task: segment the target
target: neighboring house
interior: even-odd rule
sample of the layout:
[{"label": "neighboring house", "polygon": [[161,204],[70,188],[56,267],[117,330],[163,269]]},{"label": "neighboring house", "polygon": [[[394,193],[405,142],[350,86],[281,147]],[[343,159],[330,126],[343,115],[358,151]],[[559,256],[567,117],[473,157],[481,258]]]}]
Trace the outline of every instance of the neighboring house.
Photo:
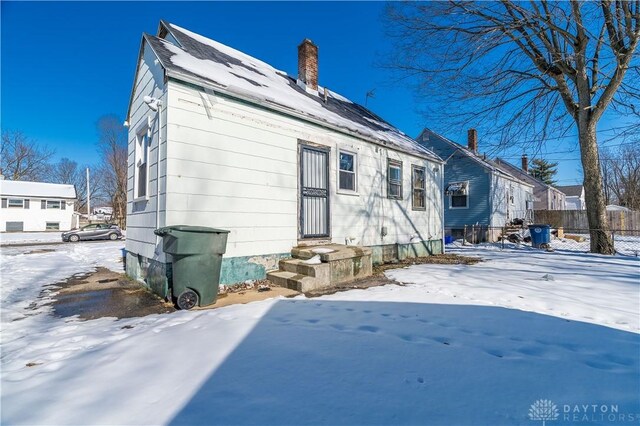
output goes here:
[{"label": "neighboring house", "polygon": [[584,187],[581,185],[572,185],[568,186],[558,186],[557,188],[566,194],[566,210],[586,210],[585,196]]},{"label": "neighboring house", "polygon": [[53,184],[49,183],[0,180],[1,208],[2,212],[1,219],[1,232],[62,231],[70,230],[73,226],[74,203],[76,198],[76,193],[74,185]]},{"label": "neighboring house", "polygon": [[373,261],[381,261],[388,249],[411,251],[419,255],[442,252],[442,160],[365,108],[318,85],[317,47],[307,39],[298,47],[298,80],[249,55],[161,20],[157,36],[143,34],[128,114],[129,140],[127,227],[127,273],[161,293],[166,290],[169,258],[162,252],[162,244],[153,229],[169,225],[200,225],[230,230],[221,273],[221,284],[265,277],[265,271],[278,268],[278,261],[302,242],[329,242],[373,247]]},{"label": "neighboring house", "polygon": [[565,210],[566,206],[565,194],[558,189],[539,180],[528,173],[528,159],[527,155],[523,155],[521,159],[521,168],[515,166],[510,163],[498,158],[493,162],[504,171],[511,174],[521,180],[533,185],[534,200],[533,205],[534,210]]},{"label": "neighboring house", "polygon": [[[417,139],[422,146],[433,151],[445,160],[444,187],[445,191],[444,208],[444,224],[452,235],[459,236],[465,227],[479,226],[485,229],[493,227],[503,227],[517,219],[528,221],[532,219],[533,197],[533,186],[519,179],[512,174],[503,170],[494,163],[478,153],[477,132],[472,128],[468,133],[468,146],[464,147],[425,128]],[[491,239],[496,237],[500,230],[495,229],[487,233],[486,238]]]}]

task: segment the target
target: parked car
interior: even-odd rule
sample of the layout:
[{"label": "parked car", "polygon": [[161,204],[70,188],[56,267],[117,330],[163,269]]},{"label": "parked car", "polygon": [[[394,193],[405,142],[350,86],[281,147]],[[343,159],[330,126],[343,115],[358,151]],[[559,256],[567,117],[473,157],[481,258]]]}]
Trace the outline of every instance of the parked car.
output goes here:
[{"label": "parked car", "polygon": [[123,236],[122,232],[117,225],[109,224],[90,224],[79,229],[75,229],[62,233],[62,240],[65,242],[76,242],[82,240],[94,240],[103,239],[116,240],[122,238]]}]

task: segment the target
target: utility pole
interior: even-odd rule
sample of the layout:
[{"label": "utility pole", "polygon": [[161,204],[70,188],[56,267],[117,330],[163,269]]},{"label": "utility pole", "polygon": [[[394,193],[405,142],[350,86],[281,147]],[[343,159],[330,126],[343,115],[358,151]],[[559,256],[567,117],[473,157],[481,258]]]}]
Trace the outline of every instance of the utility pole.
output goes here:
[{"label": "utility pole", "polygon": [[86,171],[86,179],[87,195],[87,210],[88,220],[90,220],[90,194],[90,188],[89,169],[87,166]]}]

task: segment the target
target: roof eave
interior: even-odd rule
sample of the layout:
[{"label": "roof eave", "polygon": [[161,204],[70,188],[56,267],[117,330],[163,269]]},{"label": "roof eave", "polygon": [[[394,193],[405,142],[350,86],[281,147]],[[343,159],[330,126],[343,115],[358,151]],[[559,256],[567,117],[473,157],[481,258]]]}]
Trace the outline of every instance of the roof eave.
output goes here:
[{"label": "roof eave", "polygon": [[145,42],[148,47],[149,47],[164,70],[167,71],[167,68],[157,53],[153,48],[152,44],[148,41],[149,34],[143,33],[141,40],[138,54],[138,58],[136,64],[136,68],[134,76],[132,88],[130,94],[130,100],[129,100],[126,118],[126,121],[129,122],[136,84],[140,67],[140,63],[142,59],[143,50]]}]

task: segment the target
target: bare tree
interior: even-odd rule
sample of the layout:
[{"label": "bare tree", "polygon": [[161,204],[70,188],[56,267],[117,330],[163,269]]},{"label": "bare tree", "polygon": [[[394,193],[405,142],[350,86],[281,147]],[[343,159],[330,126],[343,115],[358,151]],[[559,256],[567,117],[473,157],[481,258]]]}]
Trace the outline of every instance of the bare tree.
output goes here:
[{"label": "bare tree", "polygon": [[103,191],[110,201],[113,209],[113,219],[119,222],[121,227],[126,227],[127,179],[127,157],[128,153],[127,138],[127,132],[121,123],[123,122],[113,115],[102,116],[98,121],[97,126],[99,135],[98,146],[102,158],[102,162],[99,171]]},{"label": "bare tree", "polygon": [[622,1],[602,0],[587,2],[576,0],[561,2],[543,0],[480,2],[450,0],[445,2],[411,3],[389,5],[389,30],[398,45],[390,64],[408,76],[417,78],[424,93],[449,103],[452,107],[444,109],[450,121],[452,116],[462,117],[498,137],[502,146],[516,142],[543,141],[551,137],[575,132],[579,142],[584,179],[588,220],[591,231],[591,251],[606,254],[615,252],[609,235],[597,142],[597,125],[607,109],[619,114],[631,114],[640,96],[637,50],[640,34],[640,1]]},{"label": "bare tree", "polygon": [[640,210],[640,146],[633,144],[626,144],[620,146],[618,150],[614,151],[609,150],[603,156],[603,178],[605,186],[605,192],[610,194],[609,202],[614,202],[618,204],[634,210]]},{"label": "bare tree", "polygon": [[50,171],[49,161],[55,152],[45,146],[40,145],[35,141],[28,138],[20,131],[9,131],[7,130],[2,132],[2,142],[0,146],[0,163],[1,173],[8,179],[13,180],[36,181],[46,180]]},{"label": "bare tree", "polygon": [[[50,177],[50,181],[54,183],[71,184],[75,186],[77,195],[77,199],[75,207],[76,211],[82,212],[86,211],[87,201],[86,168],[89,167],[92,171],[98,168],[90,166],[79,167],[78,163],[67,158],[63,158],[57,163],[52,165]],[[99,174],[91,172],[90,175],[90,196],[93,203],[102,202],[102,195],[101,181],[99,178]]]}]

